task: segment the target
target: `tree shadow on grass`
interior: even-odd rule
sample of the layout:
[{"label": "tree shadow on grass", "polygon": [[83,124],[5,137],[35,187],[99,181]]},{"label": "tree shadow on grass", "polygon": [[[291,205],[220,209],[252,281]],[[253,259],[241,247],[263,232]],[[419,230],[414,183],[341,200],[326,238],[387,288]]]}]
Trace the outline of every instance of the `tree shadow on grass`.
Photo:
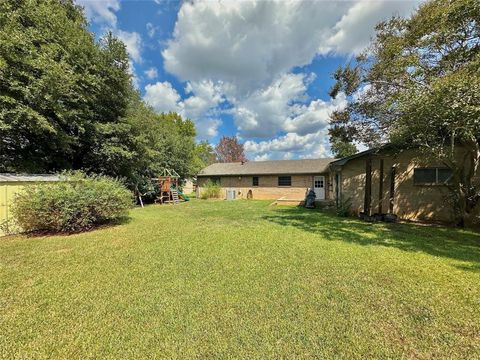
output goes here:
[{"label": "tree shadow on grass", "polygon": [[315,210],[309,210],[298,207],[294,208],[277,209],[271,214],[263,216],[263,219],[279,225],[293,227],[309,233],[321,235],[323,239],[348,242],[365,246],[377,245],[397,248],[404,251],[423,252],[432,255],[463,261],[473,262],[473,266],[464,267],[463,270],[480,271],[480,233],[445,227],[421,226],[410,224],[367,223],[354,218],[343,218],[327,212]]}]

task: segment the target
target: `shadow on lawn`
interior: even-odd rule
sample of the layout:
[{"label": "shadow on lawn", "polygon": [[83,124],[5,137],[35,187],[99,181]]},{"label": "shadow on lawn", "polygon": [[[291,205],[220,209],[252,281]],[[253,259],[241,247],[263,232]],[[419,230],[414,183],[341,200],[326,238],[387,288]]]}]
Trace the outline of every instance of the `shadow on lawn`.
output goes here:
[{"label": "shadow on lawn", "polygon": [[465,270],[480,271],[480,233],[470,232],[446,227],[420,226],[412,224],[401,224],[367,223],[354,218],[342,218],[330,213],[318,211],[311,211],[301,208],[288,208],[284,209],[277,209],[274,214],[264,216],[263,219],[280,225],[295,227],[303,231],[318,234],[328,240],[337,240],[363,245],[379,245],[387,247],[394,247],[406,251],[420,251],[431,255],[472,262],[473,266],[461,267]]}]

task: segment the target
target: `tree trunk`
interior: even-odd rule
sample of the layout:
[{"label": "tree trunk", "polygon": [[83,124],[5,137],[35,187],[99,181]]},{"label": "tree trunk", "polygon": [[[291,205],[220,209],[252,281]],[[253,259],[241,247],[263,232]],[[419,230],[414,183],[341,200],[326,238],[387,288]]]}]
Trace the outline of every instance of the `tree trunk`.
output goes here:
[{"label": "tree trunk", "polygon": [[454,162],[454,166],[452,167],[453,173],[452,186],[450,186],[454,201],[454,206],[455,222],[456,226],[463,227],[471,225],[475,222],[473,215],[476,208],[480,202],[480,185],[475,177],[478,173],[480,165],[480,145],[476,142],[465,144],[466,152],[462,160]]}]

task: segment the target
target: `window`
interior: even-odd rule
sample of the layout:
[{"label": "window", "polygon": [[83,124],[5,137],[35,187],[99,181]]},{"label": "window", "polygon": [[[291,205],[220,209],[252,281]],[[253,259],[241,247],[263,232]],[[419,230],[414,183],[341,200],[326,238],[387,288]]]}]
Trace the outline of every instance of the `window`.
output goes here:
[{"label": "window", "polygon": [[437,171],[437,182],[440,184],[451,183],[451,179],[453,174],[451,169],[445,168],[438,168]]},{"label": "window", "polygon": [[442,185],[450,182],[452,175],[452,170],[448,168],[414,168],[414,184],[419,185]]},{"label": "window", "polygon": [[252,179],[252,186],[259,186],[259,178],[258,176],[254,176]]},{"label": "window", "polygon": [[220,185],[220,177],[210,177],[210,180],[213,184]]},{"label": "window", "polygon": [[278,179],[278,186],[291,186],[291,176],[279,176]]},{"label": "window", "polygon": [[317,188],[323,188],[324,186],[324,180],[314,180],[314,187]]}]

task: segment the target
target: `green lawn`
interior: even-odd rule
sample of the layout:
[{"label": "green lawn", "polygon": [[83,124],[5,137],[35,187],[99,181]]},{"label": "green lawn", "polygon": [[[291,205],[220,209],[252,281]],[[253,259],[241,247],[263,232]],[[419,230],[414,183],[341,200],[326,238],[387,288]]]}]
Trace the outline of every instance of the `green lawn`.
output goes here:
[{"label": "green lawn", "polygon": [[132,219],[125,224],[70,236],[0,238],[0,358],[7,358],[248,358],[338,358],[385,357],[430,358],[480,358],[480,234],[468,231],[407,225],[371,224],[304,209],[268,207],[268,202],[240,201],[235,202],[195,200],[178,206],[153,206],[132,210]]}]

